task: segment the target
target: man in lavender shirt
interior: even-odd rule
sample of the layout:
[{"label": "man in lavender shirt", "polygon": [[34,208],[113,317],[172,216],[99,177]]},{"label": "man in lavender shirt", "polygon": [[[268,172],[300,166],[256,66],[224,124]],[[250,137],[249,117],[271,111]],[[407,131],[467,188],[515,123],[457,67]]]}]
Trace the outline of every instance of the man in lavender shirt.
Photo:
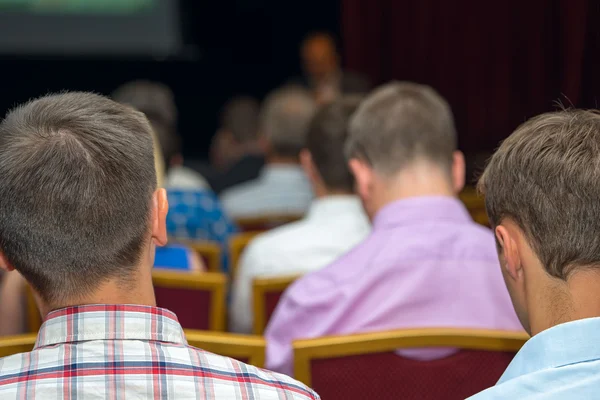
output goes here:
[{"label": "man in lavender shirt", "polygon": [[[352,118],[345,151],[364,207],[373,223],[373,230],[366,240],[334,263],[297,281],[283,296],[267,329],[267,368],[292,375],[293,357],[291,343],[295,339],[393,329],[431,327],[450,327],[522,330],[513,308],[499,268],[493,234],[490,230],[473,222],[464,206],[455,196],[464,186],[465,169],[463,155],[457,149],[457,140],[452,113],[446,101],[430,87],[406,82],[388,84],[374,91],[363,103]],[[402,351],[401,355],[419,359],[432,359],[447,356],[455,349],[417,349]]]}]

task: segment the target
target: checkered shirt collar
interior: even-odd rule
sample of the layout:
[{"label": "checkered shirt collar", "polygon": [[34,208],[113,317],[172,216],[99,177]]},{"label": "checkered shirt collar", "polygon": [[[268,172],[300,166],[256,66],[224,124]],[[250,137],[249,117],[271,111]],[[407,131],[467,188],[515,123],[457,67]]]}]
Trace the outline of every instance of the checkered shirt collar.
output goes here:
[{"label": "checkered shirt collar", "polygon": [[136,340],[166,342],[183,345],[187,344],[183,330],[177,319],[176,315],[168,310],[150,306],[128,305],[86,305],[60,309],[49,313],[39,331],[35,347],[38,348],[60,344],[96,340]]}]

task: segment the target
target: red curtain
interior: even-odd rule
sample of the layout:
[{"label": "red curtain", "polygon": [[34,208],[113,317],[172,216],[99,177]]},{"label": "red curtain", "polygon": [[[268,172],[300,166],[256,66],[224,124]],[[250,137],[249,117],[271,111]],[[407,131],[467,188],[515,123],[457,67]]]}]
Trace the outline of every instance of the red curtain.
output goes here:
[{"label": "red curtain", "polygon": [[600,88],[599,67],[600,4],[599,0],[508,0],[493,2],[477,0],[342,0],[342,30],[345,64],[349,69],[365,73],[378,83],[394,79],[415,81],[431,85],[449,100],[455,114],[461,148],[467,152],[492,150],[522,122],[533,115],[554,109],[557,101],[583,107],[595,107]]}]

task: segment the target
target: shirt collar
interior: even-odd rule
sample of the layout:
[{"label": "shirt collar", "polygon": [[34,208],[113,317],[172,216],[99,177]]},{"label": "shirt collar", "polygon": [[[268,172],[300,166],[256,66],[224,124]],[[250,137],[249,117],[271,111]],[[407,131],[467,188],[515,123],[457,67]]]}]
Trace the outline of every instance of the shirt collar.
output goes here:
[{"label": "shirt collar", "polygon": [[262,170],[260,174],[260,179],[265,180],[284,180],[302,178],[300,179],[305,179],[304,173],[302,169],[299,165],[285,164],[267,164]]},{"label": "shirt collar", "polygon": [[425,221],[473,222],[465,206],[456,198],[448,196],[420,196],[399,200],[391,203],[382,208],[375,216],[373,223],[374,229],[383,229],[400,225],[408,225]]},{"label": "shirt collar", "polygon": [[354,195],[333,195],[314,199],[306,216],[307,219],[328,219],[332,217],[332,215],[348,214],[365,215],[359,198]]},{"label": "shirt collar", "polygon": [[518,377],[538,371],[573,364],[584,362],[591,360],[600,359],[600,348],[597,344],[597,335],[600,328],[600,317],[579,320],[557,325],[542,332],[529,339],[514,358],[500,379],[499,384]]},{"label": "shirt collar", "polygon": [[95,340],[138,340],[168,342],[178,344],[187,344],[184,333],[175,314],[165,309],[155,307],[134,305],[85,305],[65,308],[51,312],[46,318],[38,334],[35,348],[59,344]]}]

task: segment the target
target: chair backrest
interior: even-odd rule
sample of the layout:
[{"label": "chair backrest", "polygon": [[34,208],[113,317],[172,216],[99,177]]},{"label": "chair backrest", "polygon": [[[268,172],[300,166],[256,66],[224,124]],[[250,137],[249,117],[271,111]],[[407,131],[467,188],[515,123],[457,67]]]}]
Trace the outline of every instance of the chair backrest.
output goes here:
[{"label": "chair backrest", "polygon": [[257,278],[253,280],[253,333],[256,335],[262,335],[283,293],[299,276],[295,275],[293,276],[262,278]]},{"label": "chair backrest", "polygon": [[31,351],[33,349],[37,336],[36,334],[33,334],[28,334],[0,337],[0,358]]},{"label": "chair backrest", "polygon": [[[293,345],[295,377],[311,387],[325,400],[342,398],[350,400],[357,399],[463,399],[494,385],[517,352],[529,337],[523,332],[452,329],[428,329],[402,330],[294,341]],[[445,358],[428,361],[410,359],[397,354],[397,349],[433,347],[458,348],[457,352]]]},{"label": "chair backrest", "polygon": [[209,272],[221,272],[221,248],[219,244],[214,242],[208,241],[186,241],[184,243],[196,252],[199,256],[205,263]]},{"label": "chair backrest", "polygon": [[245,248],[257,235],[261,233],[260,231],[253,231],[233,235],[229,241],[229,254],[230,272],[231,278],[235,277],[237,273],[237,269],[241,255]]},{"label": "chair backrest", "polygon": [[153,275],[153,281],[157,304],[160,307],[169,309],[176,314],[183,328],[218,331],[223,331],[225,327],[225,302],[227,279],[225,275],[220,273],[191,273],[162,271],[154,270]]},{"label": "chair backrest", "polygon": [[189,345],[199,348],[212,353],[236,359],[240,361],[264,369],[266,345],[265,339],[259,336],[209,332],[192,330],[185,330],[186,337]]},{"label": "chair backrest", "polygon": [[260,231],[264,231],[272,229],[288,223],[297,221],[303,217],[302,215],[292,214],[285,214],[281,215],[276,215],[252,217],[240,218],[236,219],[235,221],[237,225],[243,232]]},{"label": "chair backrest", "polygon": [[489,221],[486,210],[485,205],[485,199],[477,193],[476,189],[471,187],[467,187],[461,192],[459,196],[460,200],[464,203],[466,207],[474,221],[480,224],[485,226],[489,226]]}]

